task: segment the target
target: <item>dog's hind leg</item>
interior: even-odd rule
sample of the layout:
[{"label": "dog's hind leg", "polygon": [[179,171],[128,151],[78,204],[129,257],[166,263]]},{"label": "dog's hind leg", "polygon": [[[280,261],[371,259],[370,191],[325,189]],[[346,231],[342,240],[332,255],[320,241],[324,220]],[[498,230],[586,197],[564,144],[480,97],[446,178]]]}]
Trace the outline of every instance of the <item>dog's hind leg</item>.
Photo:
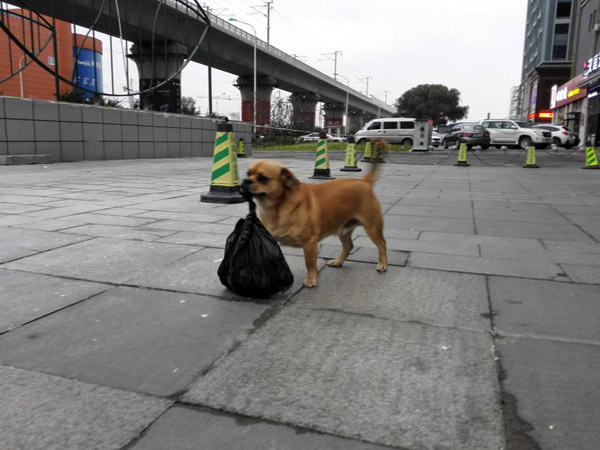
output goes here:
[{"label": "dog's hind leg", "polygon": [[386,271],[388,266],[387,255],[387,244],[383,234],[383,220],[381,216],[379,216],[368,223],[363,223],[365,230],[370,238],[378,248],[378,260],[377,271],[382,272]]},{"label": "dog's hind leg", "polygon": [[336,259],[328,261],[327,265],[331,267],[341,267],[349,255],[352,250],[354,246],[352,240],[352,233],[356,226],[353,226],[349,228],[342,228],[338,236],[342,244],[342,250],[340,254]]}]

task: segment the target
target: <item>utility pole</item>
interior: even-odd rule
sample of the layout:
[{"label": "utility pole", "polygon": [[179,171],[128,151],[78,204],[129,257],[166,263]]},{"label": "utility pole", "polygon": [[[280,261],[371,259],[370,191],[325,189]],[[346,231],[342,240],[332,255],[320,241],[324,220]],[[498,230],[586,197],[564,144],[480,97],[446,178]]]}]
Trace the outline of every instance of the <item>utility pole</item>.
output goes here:
[{"label": "utility pole", "polygon": [[337,80],[337,74],[338,76],[337,69],[337,58],[338,54],[342,55],[342,51],[334,51],[333,53],[323,54],[326,58],[334,61],[334,80]]},{"label": "utility pole", "polygon": [[[251,6],[251,8],[255,10],[257,14],[258,13],[266,17],[267,19],[267,44],[270,45],[270,13],[272,8],[273,0],[270,1],[266,1],[265,0],[264,5],[258,6]],[[264,8],[266,7],[267,9],[267,13],[260,12],[258,8]]]},{"label": "utility pole", "polygon": [[387,94],[391,91],[387,90],[385,90],[381,92],[385,93],[384,94],[385,100],[386,105],[387,103]]},{"label": "utility pole", "polygon": [[362,81],[360,82],[366,83],[366,94],[364,95],[368,96],[368,92],[369,82],[370,78],[372,81],[373,77],[372,76],[368,76],[359,80]]}]

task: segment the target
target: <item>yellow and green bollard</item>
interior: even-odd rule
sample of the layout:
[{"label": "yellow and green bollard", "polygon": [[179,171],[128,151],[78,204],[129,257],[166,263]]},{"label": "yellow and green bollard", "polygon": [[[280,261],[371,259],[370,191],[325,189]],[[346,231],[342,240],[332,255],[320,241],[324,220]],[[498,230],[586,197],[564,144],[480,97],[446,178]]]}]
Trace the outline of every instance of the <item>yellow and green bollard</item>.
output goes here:
[{"label": "yellow and green bollard", "polygon": [[595,153],[594,147],[590,146],[586,146],[586,165],[582,168],[585,169],[600,169],[600,164],[599,166],[598,160]]},{"label": "yellow and green bollard", "polygon": [[536,155],[535,146],[529,146],[527,150],[527,155],[526,164],[522,167],[527,168],[539,168],[540,166],[536,164]]},{"label": "yellow and green bollard", "polygon": [[354,172],[358,172],[363,170],[357,166],[357,152],[356,147],[355,140],[353,136],[349,136],[346,151],[345,166],[339,170],[343,171]]},{"label": "yellow and green bollard", "polygon": [[237,157],[240,158],[246,158],[247,156],[246,154],[245,143],[243,139],[244,138],[240,138],[238,144],[237,153]]},{"label": "yellow and green bollard", "polygon": [[370,140],[366,142],[365,146],[364,155],[362,161],[365,162],[371,162],[372,158],[372,149]]},{"label": "yellow and green bollard", "polygon": [[453,164],[456,166],[461,166],[466,167],[471,165],[467,162],[467,144],[463,142],[461,142],[459,147],[458,158],[457,163]]},{"label": "yellow and green bollard", "polygon": [[245,201],[239,192],[239,183],[240,179],[236,152],[233,140],[233,128],[231,124],[227,123],[218,123],[217,127],[211,176],[210,188],[208,193],[201,195],[201,202],[222,203],[240,203]]},{"label": "yellow and green bollard", "polygon": [[327,143],[327,136],[326,132],[319,132],[319,139],[317,149],[315,167],[313,175],[310,179],[333,179],[336,177],[331,177],[330,170],[328,154]]}]

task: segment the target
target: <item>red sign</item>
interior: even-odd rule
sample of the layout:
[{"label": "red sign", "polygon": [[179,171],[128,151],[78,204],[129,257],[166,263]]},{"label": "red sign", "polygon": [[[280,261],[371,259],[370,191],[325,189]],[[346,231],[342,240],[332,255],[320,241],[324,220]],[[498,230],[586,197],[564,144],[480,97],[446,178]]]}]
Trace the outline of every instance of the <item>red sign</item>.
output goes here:
[{"label": "red sign", "polygon": [[583,81],[583,74],[580,75],[572,79],[559,87],[553,86],[551,93],[551,109],[559,108],[565,105],[587,96],[589,88],[577,86]]},{"label": "red sign", "polygon": [[329,127],[342,127],[343,125],[343,119],[341,118],[326,118],[326,126]]}]

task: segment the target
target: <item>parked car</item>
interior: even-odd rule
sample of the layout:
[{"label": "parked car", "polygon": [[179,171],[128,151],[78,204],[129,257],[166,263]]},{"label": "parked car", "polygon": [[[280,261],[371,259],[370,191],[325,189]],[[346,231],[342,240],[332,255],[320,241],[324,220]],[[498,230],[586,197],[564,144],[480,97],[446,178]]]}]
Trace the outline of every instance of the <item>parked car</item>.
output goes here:
[{"label": "parked car", "polygon": [[570,148],[579,144],[579,136],[572,132],[566,127],[558,125],[544,124],[537,124],[533,127],[541,129],[551,132],[552,138],[552,143],[559,147]]},{"label": "parked car", "polygon": [[432,133],[431,141],[431,145],[437,148],[438,147],[442,145],[442,137],[438,132],[434,131]]},{"label": "parked car", "polygon": [[411,118],[379,118],[369,122],[360,130],[355,135],[356,143],[359,144],[366,142],[367,140],[377,138],[382,139],[390,144],[399,144],[408,146],[412,146],[413,142],[413,137],[415,125],[415,119]]},{"label": "parked car", "polygon": [[548,148],[552,143],[552,137],[550,132],[542,129],[536,129],[533,123],[501,119],[503,120],[485,120],[480,123],[490,133],[491,145],[500,146],[504,145],[509,146],[518,146],[523,149],[527,149],[531,144],[538,148]]},{"label": "parked car", "polygon": [[[316,132],[301,136],[297,139],[298,144],[299,143],[314,142],[318,142],[319,140],[319,132]],[[345,142],[347,138],[327,134],[327,141],[330,142]]]},{"label": "parked car", "polygon": [[451,129],[450,133],[446,134],[443,139],[443,145],[444,149],[459,143],[466,143],[468,149],[472,149],[473,146],[480,146],[485,150],[489,148],[491,140],[490,137],[490,133],[480,125],[474,124],[462,124],[464,125],[459,125]]},{"label": "parked car", "polygon": [[445,135],[450,133],[452,129],[460,125],[477,125],[480,123],[476,122],[457,122],[457,123],[440,126],[438,128],[438,132],[442,137],[442,139]]}]

